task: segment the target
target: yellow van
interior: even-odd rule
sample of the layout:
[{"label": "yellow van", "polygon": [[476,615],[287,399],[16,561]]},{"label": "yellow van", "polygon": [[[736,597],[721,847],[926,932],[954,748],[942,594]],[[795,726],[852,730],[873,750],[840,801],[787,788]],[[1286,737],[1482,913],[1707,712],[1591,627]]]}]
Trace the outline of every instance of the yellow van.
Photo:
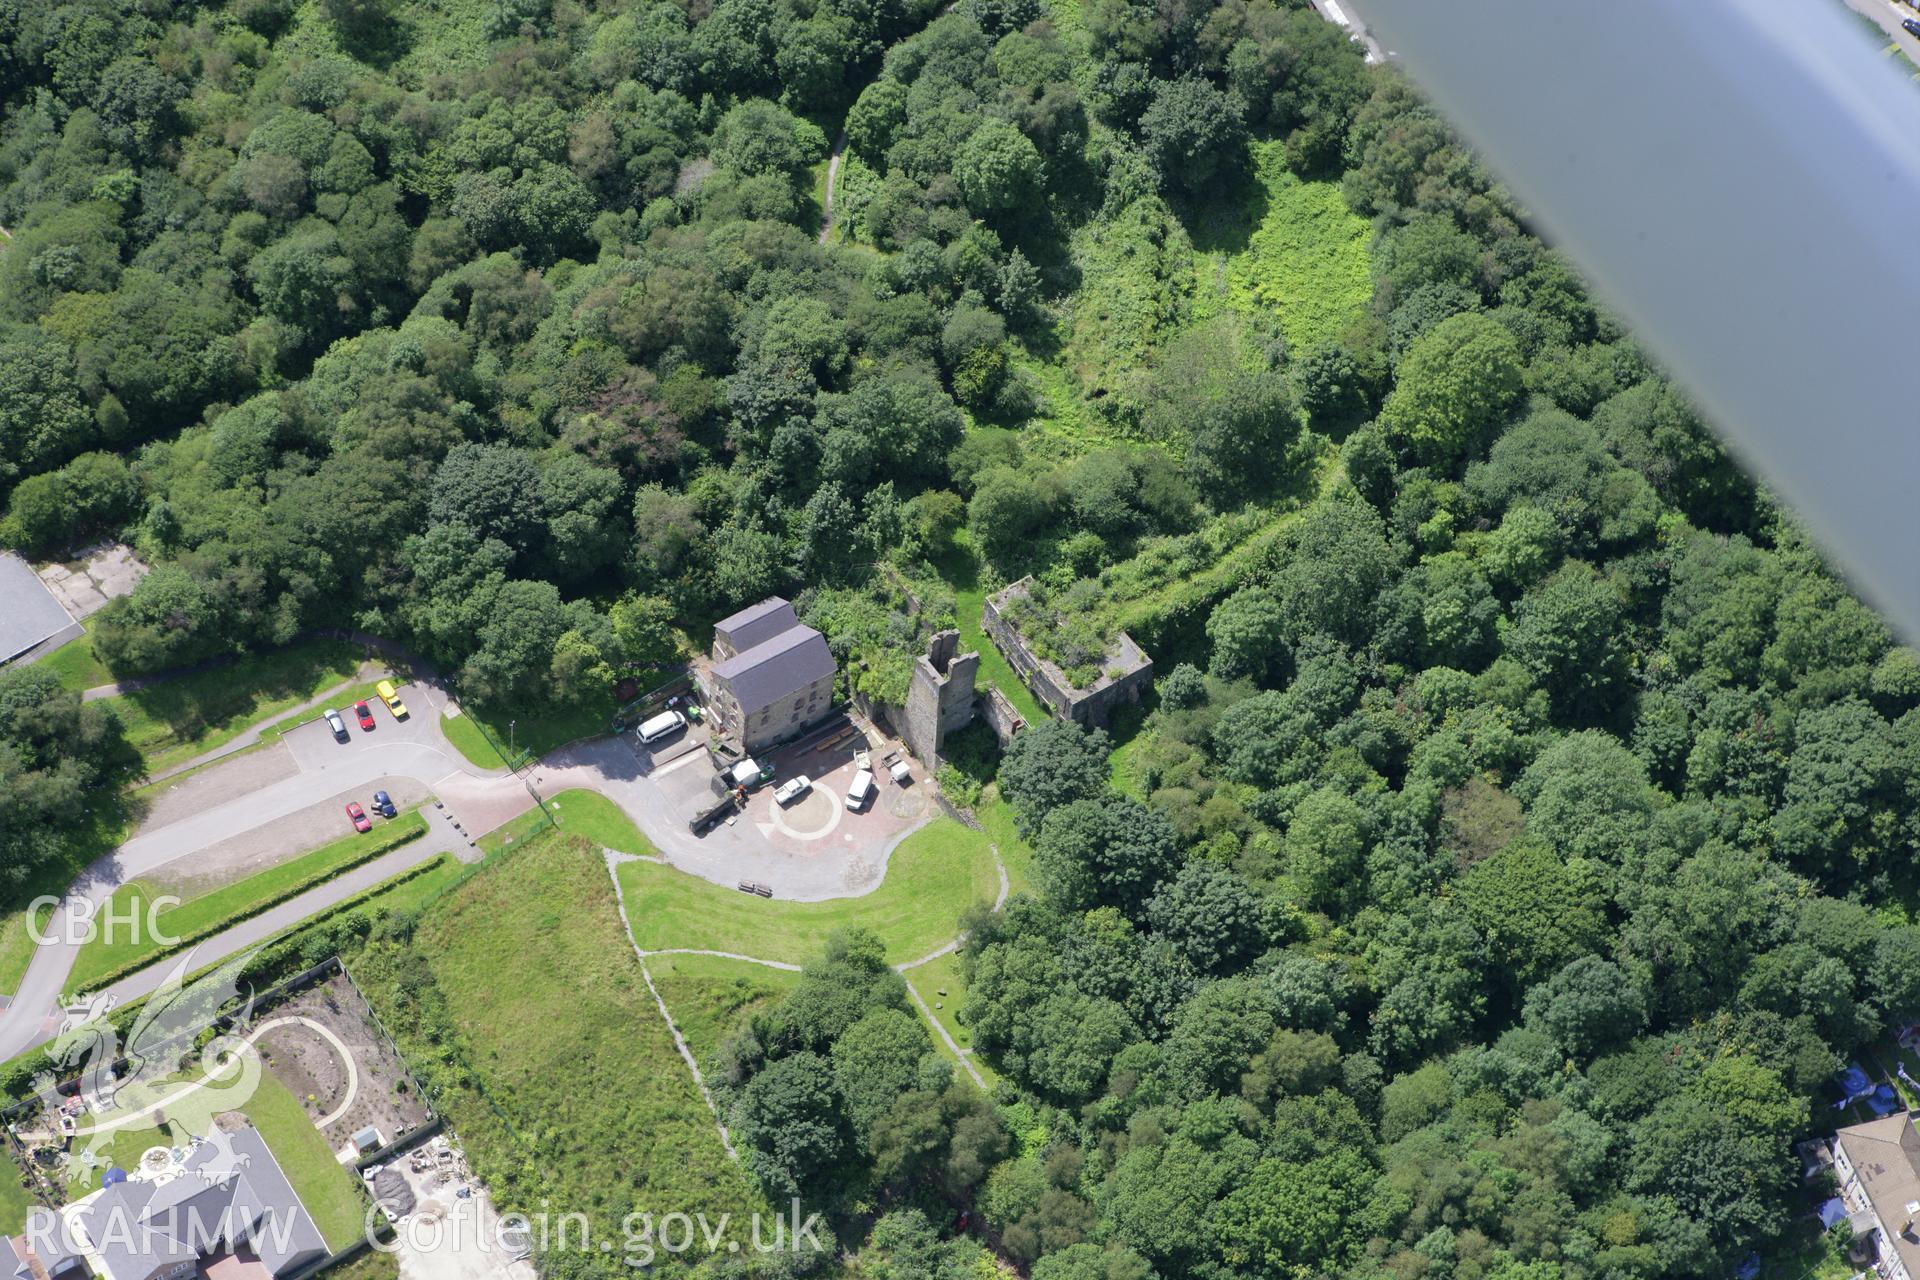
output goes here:
[{"label": "yellow van", "polygon": [[396,719],[407,719],[409,712],[397,693],[396,688],[390,680],[381,680],[376,686],[376,690],[381,699],[385,702]]}]

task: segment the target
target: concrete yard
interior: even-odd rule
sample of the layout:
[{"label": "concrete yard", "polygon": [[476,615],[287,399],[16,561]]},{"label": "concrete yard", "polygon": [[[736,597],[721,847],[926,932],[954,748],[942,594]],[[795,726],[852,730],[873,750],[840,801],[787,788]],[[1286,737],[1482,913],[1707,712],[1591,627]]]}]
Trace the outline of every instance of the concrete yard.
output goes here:
[{"label": "concrete yard", "polygon": [[[750,793],[746,811],[695,836],[688,830],[688,817],[709,795],[714,770],[706,751],[675,738],[650,751],[629,734],[583,742],[554,755],[535,770],[534,783],[548,796],[576,785],[599,791],[620,806],[674,867],[730,887],[743,880],[766,884],[783,900],[817,900],[858,895],[879,885],[887,856],[900,839],[937,813],[932,784],[917,761],[911,761],[912,781],[903,787],[880,773],[876,795],[860,813],[846,810],[843,797],[855,771],[855,751],[870,750],[876,765],[888,751],[904,750],[897,741],[838,718],[814,734],[756,759],[775,767],[775,780]],[[801,773],[813,781],[811,793],[786,807],[772,797],[778,784]],[[838,739],[834,725],[854,731]],[[691,739],[705,732],[696,726],[685,735]]]},{"label": "concrete yard", "polygon": [[83,620],[99,610],[111,599],[130,594],[150,569],[133,554],[132,548],[120,543],[101,543],[82,552],[76,567],[55,563],[43,566],[38,572],[39,577],[76,621]]}]

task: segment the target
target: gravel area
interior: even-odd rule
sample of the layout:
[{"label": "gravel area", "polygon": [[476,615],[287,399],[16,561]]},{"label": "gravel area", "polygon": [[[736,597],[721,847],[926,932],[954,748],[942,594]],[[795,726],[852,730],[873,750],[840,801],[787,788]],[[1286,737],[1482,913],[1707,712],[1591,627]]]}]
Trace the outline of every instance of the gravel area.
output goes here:
[{"label": "gravel area", "polygon": [[[404,1069],[395,1048],[381,1035],[370,1011],[344,976],[338,974],[267,1011],[263,1020],[291,1016],[309,1017],[334,1033],[351,1051],[359,1077],[348,1110],[325,1131],[329,1143],[338,1151],[355,1131],[372,1124],[388,1140],[425,1122],[429,1113],[421,1097],[406,1083]],[[259,1044],[269,1071],[297,1097],[314,1120],[331,1114],[347,1099],[348,1080],[337,1049],[309,1027],[293,1025],[273,1028],[262,1036]]]},{"label": "gravel area", "polygon": [[[427,787],[410,778],[386,777],[365,788],[341,794],[169,863],[143,878],[159,890],[188,898],[226,885],[354,833],[343,809],[346,802],[356,800],[367,808],[374,790],[386,790],[402,810],[427,799]],[[375,817],[376,831],[383,820]]]},{"label": "gravel area", "polygon": [[145,796],[149,807],[136,833],[164,827],[194,812],[247,793],[298,772],[296,763],[283,743],[273,743],[156,787]]}]

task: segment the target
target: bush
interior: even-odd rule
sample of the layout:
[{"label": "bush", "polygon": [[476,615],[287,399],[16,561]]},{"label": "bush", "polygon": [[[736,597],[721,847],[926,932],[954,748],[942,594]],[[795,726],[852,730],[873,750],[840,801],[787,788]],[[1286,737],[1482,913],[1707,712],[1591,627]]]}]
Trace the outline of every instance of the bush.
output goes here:
[{"label": "bush", "polygon": [[80,455],[59,470],[27,478],[14,489],[5,522],[0,522],[0,541],[28,550],[63,546],[132,517],[138,509],[140,489],[125,461],[114,454],[95,452]]}]

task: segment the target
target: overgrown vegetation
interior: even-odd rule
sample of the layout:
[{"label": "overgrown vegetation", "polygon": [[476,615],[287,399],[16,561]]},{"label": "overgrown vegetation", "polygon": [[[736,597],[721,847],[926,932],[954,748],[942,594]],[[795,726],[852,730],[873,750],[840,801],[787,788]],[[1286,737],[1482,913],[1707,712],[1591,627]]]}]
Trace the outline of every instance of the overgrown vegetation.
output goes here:
[{"label": "overgrown vegetation", "polygon": [[[451,1123],[502,1211],[537,1212],[542,1199],[587,1213],[595,1228],[621,1240],[621,1220],[632,1211],[732,1213],[741,1220],[765,1203],[723,1149],[711,1118],[648,994],[615,907],[613,887],[600,852],[575,836],[552,835],[495,856],[481,872],[430,904],[411,928],[372,937],[355,961],[355,975],[413,1069]],[[576,1254],[553,1263],[588,1273],[620,1262]]]},{"label": "overgrown vegetation", "polygon": [[[864,693],[892,702],[918,646],[951,609],[971,645],[984,592],[1032,573],[1054,617],[1038,643],[1082,678],[1116,628],[1155,655],[1158,697],[1115,768],[1109,739],[1047,722],[989,647],[982,668],[1032,723],[998,764],[966,752],[945,776],[989,828],[927,827],[871,896],[825,904],[765,903],[646,862],[619,872],[643,946],[712,946],[809,966],[789,991],[745,983],[685,997],[757,1191],[725,1157],[640,985],[597,850],[528,816],[511,849],[410,917],[349,912],[274,952],[275,964],[349,945],[508,1208],[545,1194],[607,1222],[707,1186],[738,1208],[806,1186],[865,1275],[951,1279],[990,1266],[959,1213],[1035,1279],[1655,1280],[1731,1273],[1753,1252],[1805,1254],[1792,1142],[1821,1128],[1833,1066],[1919,1016],[1920,661],[1849,593],[1797,524],[1729,461],[1693,408],[1410,85],[1301,3],[967,0],[958,5],[407,0],[61,0],[0,19],[0,222],[0,535],[41,552],[105,531],[128,537],[155,571],[92,621],[91,652],[117,675],[276,646],[341,619],[427,653],[514,755],[604,724],[620,681],[657,675],[714,616],[778,591],[802,602]],[[230,720],[212,703],[117,718],[28,673],[0,676],[0,872],[63,882],[120,819],[87,809],[146,755],[187,757]],[[991,1106],[933,1048],[890,967],[953,937],[957,910],[992,899],[990,841],[1024,895],[970,918],[950,1021],[1002,1084]],[[849,146],[830,244],[817,242],[824,125],[844,117]],[[627,839],[609,815],[579,807],[581,832]],[[98,675],[76,653],[55,665],[69,683]]]}]

